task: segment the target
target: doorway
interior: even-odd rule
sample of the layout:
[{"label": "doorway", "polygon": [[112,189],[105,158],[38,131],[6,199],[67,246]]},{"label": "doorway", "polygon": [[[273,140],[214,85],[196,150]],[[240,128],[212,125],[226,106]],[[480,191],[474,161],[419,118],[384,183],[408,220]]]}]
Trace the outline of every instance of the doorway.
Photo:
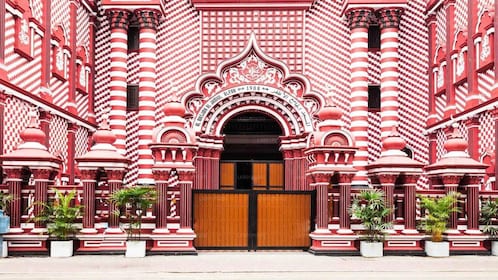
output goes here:
[{"label": "doorway", "polygon": [[284,175],[282,154],[279,149],[280,145],[280,140],[279,138],[282,134],[282,129],[279,124],[272,118],[262,113],[256,112],[247,112],[235,116],[226,123],[222,131],[225,135],[224,142],[224,150],[221,155],[220,164],[220,189],[227,190],[283,190],[283,183]]}]

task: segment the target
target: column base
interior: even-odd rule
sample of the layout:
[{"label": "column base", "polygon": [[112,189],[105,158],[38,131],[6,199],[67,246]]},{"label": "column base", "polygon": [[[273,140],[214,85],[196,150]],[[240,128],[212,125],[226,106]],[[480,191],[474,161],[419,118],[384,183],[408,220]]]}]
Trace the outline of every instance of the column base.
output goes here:
[{"label": "column base", "polygon": [[79,240],[79,247],[77,250],[77,254],[124,254],[126,247],[126,241],[127,237],[125,233],[119,234],[116,233],[112,234],[88,234],[78,235],[77,237]]},{"label": "column base", "polygon": [[414,234],[410,235],[402,234],[394,234],[390,235],[387,235],[384,242],[384,255],[398,255],[402,256],[404,255],[417,256],[421,256],[425,255],[424,250],[422,246],[422,240],[426,237],[421,234]]},{"label": "column base", "polygon": [[470,235],[464,234],[457,235],[449,235],[445,238],[450,242],[450,255],[488,255],[489,251],[485,245],[485,240],[487,240],[487,235],[481,234],[474,234]]},{"label": "column base", "polygon": [[105,229],[104,233],[107,234],[122,234],[125,232],[120,228],[108,228],[106,229]]},{"label": "column base", "polygon": [[165,233],[153,232],[150,237],[153,241],[153,245],[149,253],[147,254],[151,255],[197,255],[197,250],[193,245],[193,241],[196,237],[196,234],[191,230],[187,233],[187,229],[181,229],[178,231],[183,230],[183,232],[171,233]]},{"label": "column base", "polygon": [[400,233],[407,235],[419,234],[419,231],[415,229],[405,229]]},{"label": "column base", "polygon": [[476,229],[468,229],[463,233],[470,235],[481,235],[483,234],[480,230]]},{"label": "column base", "polygon": [[339,229],[335,232],[337,232],[337,234],[348,235],[354,234],[353,230],[349,229]]},{"label": "column base", "polygon": [[356,244],[357,242],[358,236],[353,234],[349,235],[341,235],[329,233],[330,234],[317,234],[314,232],[309,235],[312,240],[312,245],[309,250],[310,253],[317,255],[340,255],[359,256],[360,254]]}]

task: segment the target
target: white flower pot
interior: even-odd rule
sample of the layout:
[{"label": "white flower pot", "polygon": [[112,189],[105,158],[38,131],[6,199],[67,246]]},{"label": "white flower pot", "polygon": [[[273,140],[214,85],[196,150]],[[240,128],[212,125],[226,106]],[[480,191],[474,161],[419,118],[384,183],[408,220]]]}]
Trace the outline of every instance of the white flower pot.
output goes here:
[{"label": "white flower pot", "polygon": [[8,243],[7,241],[3,241],[3,243],[1,244],[3,244],[2,248],[1,257],[4,258],[8,257]]},{"label": "white flower pot", "polygon": [[425,241],[425,252],[427,256],[434,257],[449,257],[449,242],[443,241],[444,242],[439,242]]},{"label": "white flower pot", "polygon": [[137,258],[145,257],[146,253],[146,241],[132,241],[128,240],[126,243],[126,251],[125,255],[126,257]]},{"label": "white flower pot", "polygon": [[491,244],[491,255],[496,256],[498,256],[498,241],[492,241]]},{"label": "white flower pot", "polygon": [[73,256],[73,242],[74,241],[71,240],[67,241],[51,241],[50,244],[50,257],[69,257]]},{"label": "white flower pot", "polygon": [[383,255],[383,243],[381,242],[374,242],[360,241],[360,252],[363,257],[382,257]]}]

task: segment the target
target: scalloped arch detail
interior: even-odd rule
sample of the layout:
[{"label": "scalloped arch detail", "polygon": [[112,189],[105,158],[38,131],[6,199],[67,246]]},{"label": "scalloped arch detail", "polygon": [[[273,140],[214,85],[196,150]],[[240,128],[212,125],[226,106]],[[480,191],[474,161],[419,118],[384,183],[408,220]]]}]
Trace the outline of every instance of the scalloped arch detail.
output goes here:
[{"label": "scalloped arch detail", "polygon": [[195,90],[182,96],[182,100],[187,110],[187,121],[194,131],[206,134],[215,134],[219,133],[220,120],[225,120],[224,116],[230,111],[247,105],[256,106],[258,110],[272,114],[277,119],[281,120],[281,125],[285,126],[290,135],[296,135],[301,133],[313,131],[317,120],[314,116],[325,104],[325,99],[322,94],[312,91],[309,80],[303,75],[290,73],[289,69],[283,62],[267,56],[259,47],[256,40],[256,35],[252,33],[246,46],[240,54],[219,64],[215,73],[202,74],[196,81]]}]

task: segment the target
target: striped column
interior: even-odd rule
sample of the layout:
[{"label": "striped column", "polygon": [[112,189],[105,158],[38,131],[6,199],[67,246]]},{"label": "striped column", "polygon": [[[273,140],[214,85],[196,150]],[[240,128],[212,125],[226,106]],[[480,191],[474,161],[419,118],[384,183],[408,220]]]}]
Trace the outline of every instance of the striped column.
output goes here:
[{"label": "striped column", "polygon": [[[47,203],[47,191],[49,183],[49,178],[52,170],[43,169],[34,170],[32,170],[34,176],[35,182],[35,189],[34,200],[37,204],[34,205],[34,216],[40,215],[43,210],[43,205],[38,203]],[[44,222],[36,221],[35,224],[35,229],[32,231],[36,232],[36,229],[42,228],[46,227],[45,226]]]},{"label": "striped column", "polygon": [[393,127],[398,125],[399,119],[398,111],[399,107],[398,97],[399,93],[399,55],[398,51],[399,47],[399,26],[401,15],[404,10],[397,8],[387,8],[379,11],[379,20],[381,32],[381,86],[381,137],[383,141],[392,130]]},{"label": "striped column", "polygon": [[404,194],[404,229],[402,232],[406,234],[414,234],[418,233],[416,226],[416,186],[419,176],[417,175],[405,175]]},{"label": "striped column", "polygon": [[467,229],[464,233],[471,234],[481,234],[479,227],[479,209],[480,211],[479,202],[479,196],[480,182],[482,178],[478,176],[470,176],[468,185],[466,186],[467,192],[466,206],[467,220]]},{"label": "striped column", "polygon": [[[458,187],[460,182],[462,178],[462,176],[456,175],[444,175],[443,174],[442,179],[446,193],[447,194],[451,192],[457,192]],[[449,217],[448,222],[447,229],[448,227],[448,232],[458,232],[457,228],[458,222],[458,216],[456,212],[452,212]]]},{"label": "striped column", "polygon": [[95,233],[98,231],[94,228],[95,226],[95,196],[96,178],[97,170],[81,170],[81,180],[83,187],[83,209],[84,213],[82,221],[83,228],[80,233]]},{"label": "striped column", "polygon": [[[69,79],[68,100],[66,104],[66,109],[77,116],[78,112],[76,106],[76,85],[77,81],[76,76],[77,75],[76,70],[77,70],[76,63],[77,27],[77,10],[79,5],[79,1],[75,0],[70,0],[70,8],[69,12],[70,16],[70,25],[71,27],[69,33],[69,45],[71,52],[69,60]],[[74,181],[70,182],[73,183]]]},{"label": "striped column", "polygon": [[[109,187],[109,193],[112,194],[119,190],[123,185],[123,179],[125,174],[125,170],[117,169],[115,170],[106,170],[107,180]],[[119,227],[119,216],[112,214],[119,210],[119,208],[113,202],[109,202],[108,207],[109,213],[108,228],[105,232],[117,232],[121,233],[123,231]]]},{"label": "striped column", "polygon": [[351,229],[351,219],[350,215],[349,210],[351,206],[351,183],[354,176],[353,174],[345,173],[339,175],[339,202],[340,206],[339,213],[339,229],[336,233],[343,234],[349,234],[353,233]]},{"label": "striped column", "polygon": [[355,155],[353,165],[358,171],[352,183],[354,185],[368,185],[366,166],[368,162],[368,133],[367,131],[368,123],[368,34],[369,20],[372,10],[368,9],[356,9],[351,10],[346,13],[351,31],[351,124],[351,132],[354,136],[355,144],[358,149]]},{"label": "striped column", "polygon": [[155,114],[156,76],[156,29],[159,23],[160,12],[155,10],[137,10],[135,13],[140,27],[139,44],[139,101],[138,124],[139,128],[138,133],[139,140],[138,145],[138,183],[145,185],[155,184],[152,172],[152,167],[154,163],[152,156],[152,152],[147,144],[152,143],[152,135],[155,124]]},{"label": "striped column", "polygon": [[109,124],[112,131],[117,138],[114,144],[118,151],[122,155],[126,155],[126,118],[127,96],[127,37],[128,21],[130,16],[130,12],[125,10],[107,10],[106,14],[110,22],[111,33],[110,48],[111,46],[110,63],[110,101]]},{"label": "striped column", "polygon": [[319,232],[323,233],[325,232],[329,232],[328,227],[328,189],[330,178],[330,174],[326,173],[319,173],[317,174],[313,174],[313,179],[316,191],[316,231],[314,232]]},{"label": "striped column", "polygon": [[[381,188],[384,193],[385,197],[384,196],[386,207],[394,210],[394,194],[395,182],[398,176],[398,174],[381,174],[377,176],[381,184]],[[391,223],[394,219],[395,214],[393,210],[385,219],[386,223]]]},{"label": "striped column", "polygon": [[[448,118],[456,114],[456,102],[454,80],[454,75],[452,70],[454,63],[451,58],[453,46],[453,40],[446,40],[446,59],[447,65],[445,75],[445,82],[446,90],[447,102],[444,113],[444,117]],[[455,28],[454,22],[455,16],[455,0],[444,0],[444,5],[446,12],[446,34],[450,37],[450,34],[454,34]]]},{"label": "striped column", "polygon": [[[428,69],[432,71],[434,67],[433,59],[435,55],[436,37],[436,25],[437,21],[435,15],[428,15],[426,19],[426,23],[428,28],[428,38],[429,36],[428,54],[429,58]],[[429,94],[429,114],[426,122],[428,126],[433,124],[437,122],[438,118],[436,111],[435,92],[435,82],[434,75],[430,74],[428,77],[429,86],[428,90]]]},{"label": "striped column", "polygon": [[2,170],[7,174],[7,182],[9,194],[15,199],[12,199],[9,206],[10,226],[10,232],[22,232],[21,225],[21,218],[22,214],[21,205],[21,188],[22,182],[21,175],[22,173],[20,168],[18,169],[6,169]]}]

